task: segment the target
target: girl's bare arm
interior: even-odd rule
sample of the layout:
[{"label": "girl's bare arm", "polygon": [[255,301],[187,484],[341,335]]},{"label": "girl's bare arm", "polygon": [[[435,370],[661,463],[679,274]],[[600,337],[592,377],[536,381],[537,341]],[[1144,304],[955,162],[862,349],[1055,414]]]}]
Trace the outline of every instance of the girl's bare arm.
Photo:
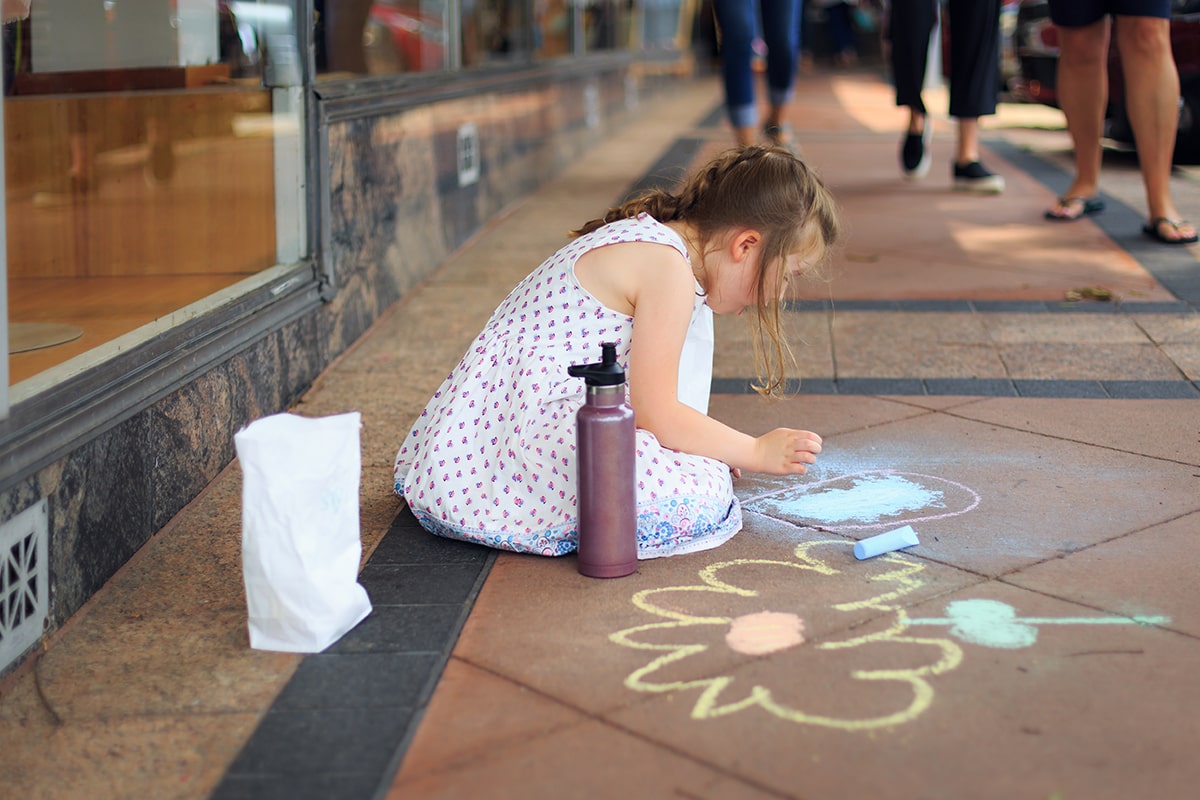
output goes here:
[{"label": "girl's bare arm", "polygon": [[677,397],[679,360],[691,316],[695,289],[691,270],[681,258],[667,254],[658,264],[643,265],[633,289],[634,322],[629,365],[630,395],[637,425],[655,434],[661,444],[671,449],[718,459],[736,469],[777,474],[803,474],[821,450],[821,439],[815,433],[781,427],[756,438],[736,430],[680,402]]}]

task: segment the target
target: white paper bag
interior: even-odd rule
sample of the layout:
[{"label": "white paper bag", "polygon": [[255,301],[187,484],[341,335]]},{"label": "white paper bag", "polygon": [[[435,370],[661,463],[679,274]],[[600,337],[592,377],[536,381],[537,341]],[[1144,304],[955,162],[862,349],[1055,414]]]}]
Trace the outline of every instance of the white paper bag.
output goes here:
[{"label": "white paper bag", "polygon": [[357,579],[361,555],[359,512],[361,414],[355,412],[322,418],[307,418],[285,413],[261,418],[235,434],[235,444],[243,475],[242,551],[251,647],[266,650],[305,653],[321,652],[371,613],[370,599]]}]

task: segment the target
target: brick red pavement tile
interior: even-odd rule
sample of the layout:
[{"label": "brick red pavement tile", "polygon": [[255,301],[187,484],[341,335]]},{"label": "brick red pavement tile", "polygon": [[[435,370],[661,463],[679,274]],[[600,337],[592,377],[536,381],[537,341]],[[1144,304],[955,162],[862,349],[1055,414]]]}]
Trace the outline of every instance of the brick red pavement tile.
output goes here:
[{"label": "brick red pavement tile", "polygon": [[928,404],[939,406],[956,402],[937,398],[913,398],[913,402],[864,396],[792,395],[766,401],[753,393],[736,395],[715,395],[710,399],[709,415],[756,437],[777,427],[791,427],[814,431],[824,437],[871,428],[878,425],[929,414]]},{"label": "brick red pavement tile", "polygon": [[[704,798],[712,800],[767,800],[781,795],[761,787],[758,779],[731,775],[677,751],[670,743],[651,741],[601,721],[586,719],[576,724],[545,735],[505,739],[494,747],[453,769],[415,775],[403,770],[386,795],[387,800],[472,800],[476,798],[519,798],[523,800],[562,800],[566,798],[587,798],[597,800],[627,800],[631,798]],[[520,702],[512,702],[506,709],[511,716],[519,716],[524,709]]]},{"label": "brick red pavement tile", "polygon": [[1057,400],[1024,398],[1018,400],[988,399],[957,408],[954,413],[964,417],[1061,439],[1088,443],[1102,447],[1200,466],[1200,409],[1194,400],[1076,400],[1066,403]]},{"label": "brick red pavement tile", "polygon": [[396,780],[397,784],[407,783],[432,773],[458,769],[510,747],[513,743],[552,738],[560,731],[577,725],[586,718],[580,711],[524,686],[456,658],[451,658],[441,676],[434,696],[423,716],[423,721],[406,753]]}]

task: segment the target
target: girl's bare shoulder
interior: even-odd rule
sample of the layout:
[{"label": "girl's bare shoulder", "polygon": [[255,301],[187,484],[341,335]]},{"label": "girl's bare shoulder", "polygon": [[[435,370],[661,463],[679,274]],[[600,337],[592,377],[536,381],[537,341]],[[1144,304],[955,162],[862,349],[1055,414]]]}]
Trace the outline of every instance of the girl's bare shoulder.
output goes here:
[{"label": "girl's bare shoulder", "polygon": [[607,307],[627,315],[632,315],[638,297],[646,286],[664,281],[691,284],[692,274],[687,261],[676,248],[662,243],[646,241],[632,241],[608,244],[581,255],[575,264],[575,275],[581,286]]}]

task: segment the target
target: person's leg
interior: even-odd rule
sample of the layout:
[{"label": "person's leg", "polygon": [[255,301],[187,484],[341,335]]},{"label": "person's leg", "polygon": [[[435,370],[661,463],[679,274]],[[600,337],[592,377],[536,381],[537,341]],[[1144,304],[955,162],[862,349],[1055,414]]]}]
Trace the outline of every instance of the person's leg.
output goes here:
[{"label": "person's leg", "polygon": [[999,87],[1000,52],[999,50],[1001,0],[950,0],[948,5],[950,32],[950,86],[949,115],[956,118],[976,118],[995,114]]},{"label": "person's leg", "polygon": [[815,66],[812,51],[811,32],[808,25],[807,12],[807,4],[810,0],[799,0],[797,7],[797,20],[799,32],[800,70],[802,74],[811,74]]},{"label": "person's leg", "polygon": [[888,21],[888,36],[890,43],[890,56],[897,106],[906,106],[923,121],[926,111],[922,98],[922,92],[926,75],[930,39],[937,15],[937,0],[892,0]]},{"label": "person's leg", "polygon": [[932,127],[927,121],[927,111],[922,98],[928,60],[930,38],[937,18],[937,0],[893,0],[888,16],[888,33],[891,65],[896,97],[896,105],[909,108],[909,119],[906,133],[901,145],[901,165],[907,178],[920,178],[927,174],[930,162],[929,147],[931,141]]},{"label": "person's leg", "polygon": [[956,119],[957,125],[957,134],[955,164],[966,164],[980,160],[979,137],[979,122],[978,117],[960,117]]},{"label": "person's leg", "polygon": [[854,62],[856,55],[853,24],[850,5],[845,2],[839,2],[827,7],[830,37],[834,63],[839,66],[849,66]]},{"label": "person's leg", "polygon": [[1195,237],[1196,229],[1191,224],[1175,226],[1158,220],[1180,220],[1180,214],[1172,199],[1169,185],[1176,134],[1180,84],[1171,49],[1168,18],[1117,16],[1116,21],[1116,39],[1126,84],[1125,102],[1135,139],[1138,157],[1146,194],[1149,218],[1158,228],[1158,236],[1169,241]]},{"label": "person's leg", "polygon": [[999,85],[999,40],[1000,0],[952,0],[949,4],[950,34],[950,92],[949,113],[957,122],[957,138],[953,172],[955,188],[986,193],[997,193],[1004,190],[1004,179],[983,166],[980,159],[979,117],[995,114]]},{"label": "person's leg", "polygon": [[1098,192],[1102,153],[1101,140],[1108,89],[1107,74],[1107,54],[1110,31],[1109,19],[1105,16],[1089,24],[1075,27],[1059,26],[1059,54],[1056,84],[1058,103],[1066,117],[1068,131],[1073,144],[1075,174],[1071,184],[1061,200],[1047,211],[1047,216],[1058,219],[1074,219],[1084,214],[1086,201]]},{"label": "person's leg", "polygon": [[720,32],[721,66],[725,97],[726,112],[738,143],[744,145],[753,143],[757,133],[758,112],[755,104],[754,77],[751,67],[753,41],[755,34],[755,5],[747,0],[714,0],[714,10]]},{"label": "person's leg", "polygon": [[786,109],[792,98],[798,57],[799,33],[798,12],[799,0],[761,0],[763,39],[767,47],[766,70],[769,109],[764,127],[769,137],[778,144],[788,144],[782,128]]}]

